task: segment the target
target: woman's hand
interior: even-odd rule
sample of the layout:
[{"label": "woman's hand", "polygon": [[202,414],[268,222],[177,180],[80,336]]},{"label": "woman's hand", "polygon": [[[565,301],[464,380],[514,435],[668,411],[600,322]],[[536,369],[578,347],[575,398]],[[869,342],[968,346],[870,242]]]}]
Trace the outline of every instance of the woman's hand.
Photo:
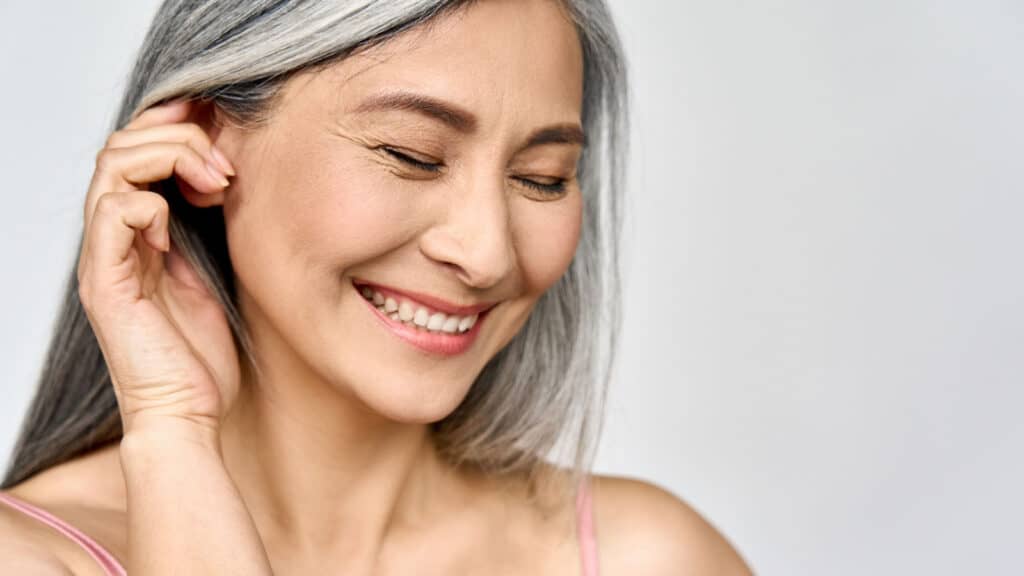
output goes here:
[{"label": "woman's hand", "polygon": [[83,243],[78,266],[79,295],[109,368],[126,435],[151,423],[182,422],[186,428],[198,426],[215,439],[221,419],[237,396],[240,375],[237,351],[221,305],[170,243],[167,200],[146,188],[148,184],[174,176],[188,185],[181,188],[199,206],[209,195],[223,192],[235,170],[197,124],[185,122],[193,105],[190,101],[178,101],[148,109],[122,129],[113,133],[97,157],[96,168],[85,202]]},{"label": "woman's hand", "polygon": [[179,102],[146,110],[123,129],[112,134],[97,159],[97,166],[86,201],[84,239],[78,267],[79,295],[109,368],[124,426],[119,455],[125,478],[128,516],[128,573],[155,576],[178,574],[236,574],[272,576],[270,561],[252,517],[227,470],[220,450],[219,425],[238,393],[240,374],[237,351],[222,306],[170,244],[168,224],[169,206],[163,197],[146,189],[149,183],[176,176],[182,193],[196,206],[214,205],[228,184],[223,172],[235,172],[196,124],[187,122],[192,103]]}]

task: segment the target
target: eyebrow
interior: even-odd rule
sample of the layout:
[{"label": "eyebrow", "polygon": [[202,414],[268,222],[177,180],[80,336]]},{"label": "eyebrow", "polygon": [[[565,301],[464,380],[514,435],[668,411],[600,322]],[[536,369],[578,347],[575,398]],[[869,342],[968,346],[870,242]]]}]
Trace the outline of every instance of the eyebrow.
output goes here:
[{"label": "eyebrow", "polygon": [[[361,113],[387,111],[404,111],[417,113],[440,122],[463,134],[470,134],[477,130],[479,122],[473,113],[452,103],[421,94],[402,91],[396,91],[375,95],[363,101],[352,112]],[[585,145],[586,141],[582,128],[576,123],[562,123],[534,130],[521,150],[545,144],[572,144]]]}]

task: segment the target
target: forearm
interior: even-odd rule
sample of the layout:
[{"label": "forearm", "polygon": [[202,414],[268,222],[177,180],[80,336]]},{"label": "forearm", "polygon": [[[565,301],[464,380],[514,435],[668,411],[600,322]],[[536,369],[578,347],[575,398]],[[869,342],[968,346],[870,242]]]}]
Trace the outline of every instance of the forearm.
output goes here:
[{"label": "forearm", "polygon": [[134,576],[160,576],[173,574],[271,576],[272,572],[266,552],[248,510],[224,466],[217,441],[209,435],[171,425],[138,428],[125,435],[120,446],[121,460],[127,488],[129,543],[129,563],[127,571]]}]

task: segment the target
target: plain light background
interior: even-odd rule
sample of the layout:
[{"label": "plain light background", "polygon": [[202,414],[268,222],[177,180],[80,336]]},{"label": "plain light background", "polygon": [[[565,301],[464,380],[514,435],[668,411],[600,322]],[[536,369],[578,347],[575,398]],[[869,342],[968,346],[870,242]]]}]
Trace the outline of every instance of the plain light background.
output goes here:
[{"label": "plain light background", "polygon": [[[759,574],[1019,574],[1024,515],[1021,406],[1024,402],[1024,305],[1022,168],[1024,164],[1024,4],[1007,1],[690,1],[613,1],[632,69],[634,124],[626,271],[626,320],[597,471],[646,478],[685,498],[724,532]],[[5,371],[0,408],[0,455],[7,456],[31,394],[80,230],[83,195],[156,1],[18,2],[0,1],[3,210],[0,352]]]}]

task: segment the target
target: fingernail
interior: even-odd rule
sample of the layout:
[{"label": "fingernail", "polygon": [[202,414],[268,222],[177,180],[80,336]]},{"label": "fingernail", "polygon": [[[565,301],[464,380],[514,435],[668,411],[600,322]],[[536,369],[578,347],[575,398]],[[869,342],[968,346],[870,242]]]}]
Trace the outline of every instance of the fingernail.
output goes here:
[{"label": "fingernail", "polygon": [[208,171],[215,180],[220,183],[221,186],[226,187],[229,185],[229,182],[223,173],[217,168],[211,164],[207,161],[205,164]]},{"label": "fingernail", "polygon": [[211,151],[214,158],[219,165],[222,171],[227,174],[232,176],[236,175],[235,171],[233,167],[226,157],[215,145],[211,145]]}]

